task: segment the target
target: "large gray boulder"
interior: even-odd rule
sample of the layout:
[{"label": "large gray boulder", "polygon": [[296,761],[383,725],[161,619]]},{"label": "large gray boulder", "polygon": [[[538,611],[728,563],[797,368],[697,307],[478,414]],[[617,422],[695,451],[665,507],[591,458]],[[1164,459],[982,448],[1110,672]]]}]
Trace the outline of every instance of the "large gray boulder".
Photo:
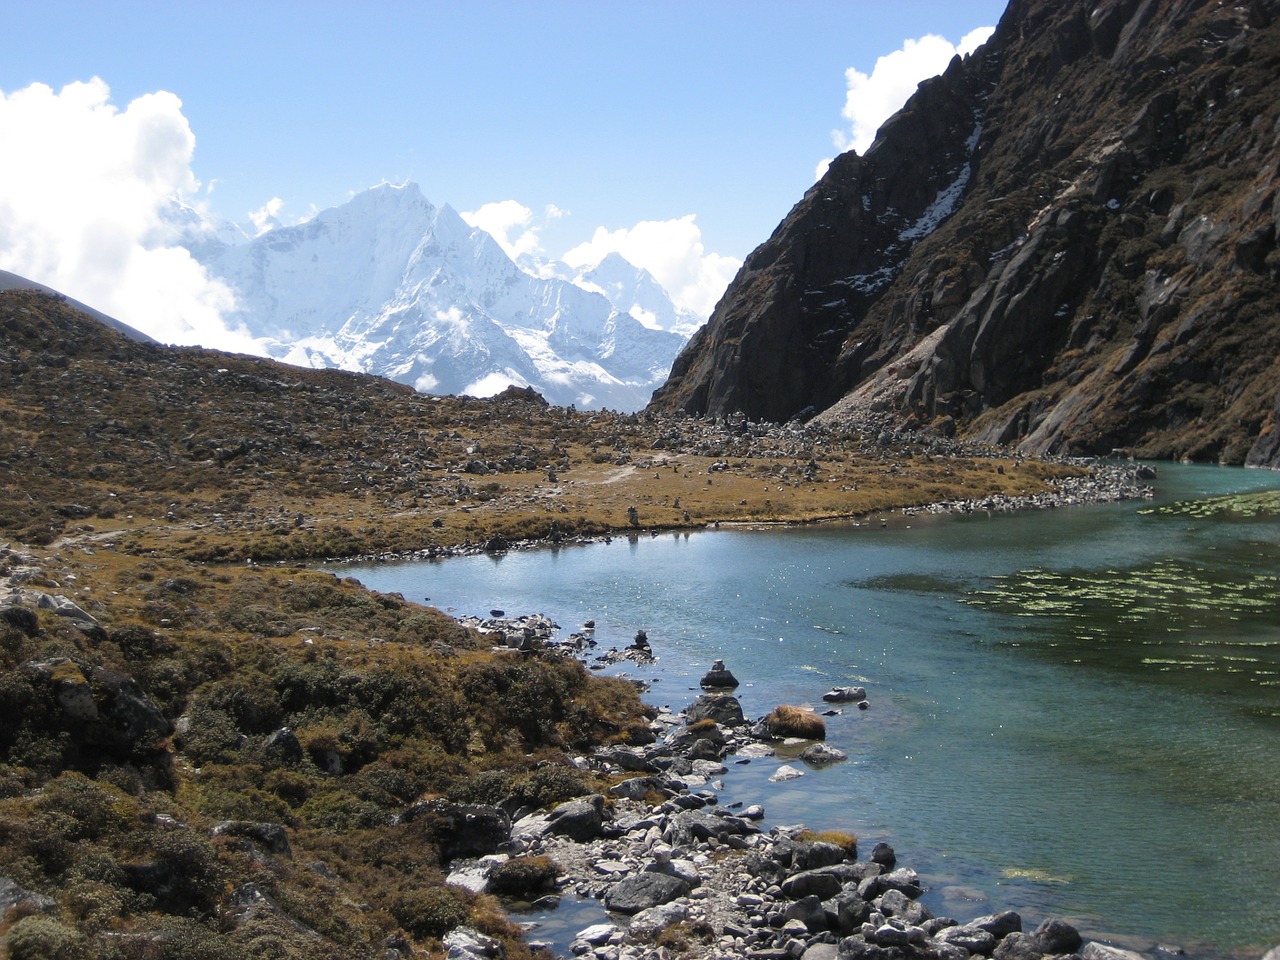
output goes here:
[{"label": "large gray boulder", "polygon": [[739,726],[745,723],[740,703],[735,696],[727,694],[704,694],[696,699],[685,711],[686,721],[691,724],[703,719],[710,719],[721,725],[730,726]]},{"label": "large gray boulder", "polygon": [[604,817],[604,798],[598,794],[564,802],[552,810],[547,819],[547,833],[566,837],[578,842],[586,842],[600,837],[603,831]]},{"label": "large gray boulder", "polygon": [[692,888],[685,880],[663,873],[643,872],[624,879],[609,890],[604,899],[608,909],[629,915],[653,908],[689,894]]}]

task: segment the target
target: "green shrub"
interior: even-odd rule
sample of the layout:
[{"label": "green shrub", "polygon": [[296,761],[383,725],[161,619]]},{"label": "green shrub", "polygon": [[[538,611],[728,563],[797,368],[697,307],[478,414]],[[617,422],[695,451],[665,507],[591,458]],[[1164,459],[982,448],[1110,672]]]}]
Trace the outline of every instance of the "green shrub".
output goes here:
[{"label": "green shrub", "polygon": [[490,874],[490,889],[496,894],[524,899],[531,899],[554,887],[556,878],[562,874],[561,868],[545,856],[530,856],[513,858],[497,866]]},{"label": "green shrub", "polygon": [[515,784],[514,797],[522,804],[538,807],[549,807],[557,803],[591,792],[590,785],[584,776],[574,768],[564,764],[550,763],[518,779]]},{"label": "green shrub", "polygon": [[515,781],[511,774],[503,770],[490,770],[482,772],[452,785],[447,792],[447,797],[454,802],[468,804],[497,805],[515,793]]},{"label": "green shrub", "polygon": [[439,938],[468,919],[468,906],[449,888],[443,886],[412,889],[401,893],[392,903],[391,912],[399,924],[415,938]]},{"label": "green shrub", "polygon": [[83,936],[75,930],[52,918],[43,916],[26,916],[16,922],[6,937],[9,960],[82,960],[86,955],[86,947]]},{"label": "green shrub", "polygon": [[388,813],[376,804],[359,798],[345,790],[336,789],[314,795],[298,808],[297,817],[308,827],[339,832],[344,832],[374,827],[387,823]]}]

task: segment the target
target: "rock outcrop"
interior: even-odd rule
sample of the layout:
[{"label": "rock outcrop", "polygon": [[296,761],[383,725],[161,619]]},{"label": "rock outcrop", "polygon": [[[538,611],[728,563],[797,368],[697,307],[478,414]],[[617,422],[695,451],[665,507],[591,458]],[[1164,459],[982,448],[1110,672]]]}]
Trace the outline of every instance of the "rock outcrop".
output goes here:
[{"label": "rock outcrop", "polygon": [[655,395],[650,409],[782,420],[820,412],[820,421],[855,426],[888,412],[899,425],[1017,445],[1023,452],[1095,454],[1124,449],[1146,456],[1280,466],[1280,257],[1276,226],[1280,213],[1280,3],[1270,0],[1226,7],[1203,0],[1013,0],[989,43],[929,81],[882,128],[864,157],[850,152],[836,159],[768,240],[750,256],[708,323],[676,361],[670,380]]}]

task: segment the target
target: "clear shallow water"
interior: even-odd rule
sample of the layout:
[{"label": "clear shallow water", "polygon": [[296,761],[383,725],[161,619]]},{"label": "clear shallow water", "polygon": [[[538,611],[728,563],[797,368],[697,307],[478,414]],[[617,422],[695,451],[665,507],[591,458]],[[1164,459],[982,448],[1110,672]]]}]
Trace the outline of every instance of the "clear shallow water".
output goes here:
[{"label": "clear shallow water", "polygon": [[[655,682],[648,699],[680,709],[696,695],[697,680],[714,659],[722,657],[744,685],[737,692],[747,715],[759,716],[782,702],[815,704],[832,684],[864,684],[873,707],[828,718],[828,742],[850,753],[848,761],[779,786],[766,781],[780,759],[730,766],[724,799],[764,803],[771,822],[848,829],[868,843],[885,838],[930,884],[930,908],[964,920],[996,908],[1018,908],[1032,925],[1047,915],[1066,916],[1089,932],[1233,951],[1280,943],[1280,522],[1273,518],[1197,517],[1130,504],[959,518],[898,518],[879,524],[721,531],[434,562],[334,567],[374,587],[462,614],[546,612],[568,631],[593,617],[600,649],[625,646],[642,626],[660,660],[655,668],[625,668]],[[1156,503],[1280,487],[1277,473],[1164,465]]]}]

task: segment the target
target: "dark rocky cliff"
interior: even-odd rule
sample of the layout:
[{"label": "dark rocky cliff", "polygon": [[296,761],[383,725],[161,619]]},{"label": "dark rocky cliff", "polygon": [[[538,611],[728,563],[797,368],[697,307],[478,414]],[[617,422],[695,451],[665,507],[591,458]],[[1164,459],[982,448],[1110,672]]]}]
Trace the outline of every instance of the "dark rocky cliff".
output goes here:
[{"label": "dark rocky cliff", "polygon": [[988,45],[922,86],[903,110],[885,124],[866,156],[841,155],[744,266],[706,326],[678,358],[668,383],[654,395],[653,408],[781,420],[819,410],[822,420],[857,422],[874,413],[908,425],[1011,443],[1033,452],[1107,453],[1122,447],[1140,455],[1280,466],[1280,80],[1280,0],[1223,5],[1213,0],[1013,0]]}]

